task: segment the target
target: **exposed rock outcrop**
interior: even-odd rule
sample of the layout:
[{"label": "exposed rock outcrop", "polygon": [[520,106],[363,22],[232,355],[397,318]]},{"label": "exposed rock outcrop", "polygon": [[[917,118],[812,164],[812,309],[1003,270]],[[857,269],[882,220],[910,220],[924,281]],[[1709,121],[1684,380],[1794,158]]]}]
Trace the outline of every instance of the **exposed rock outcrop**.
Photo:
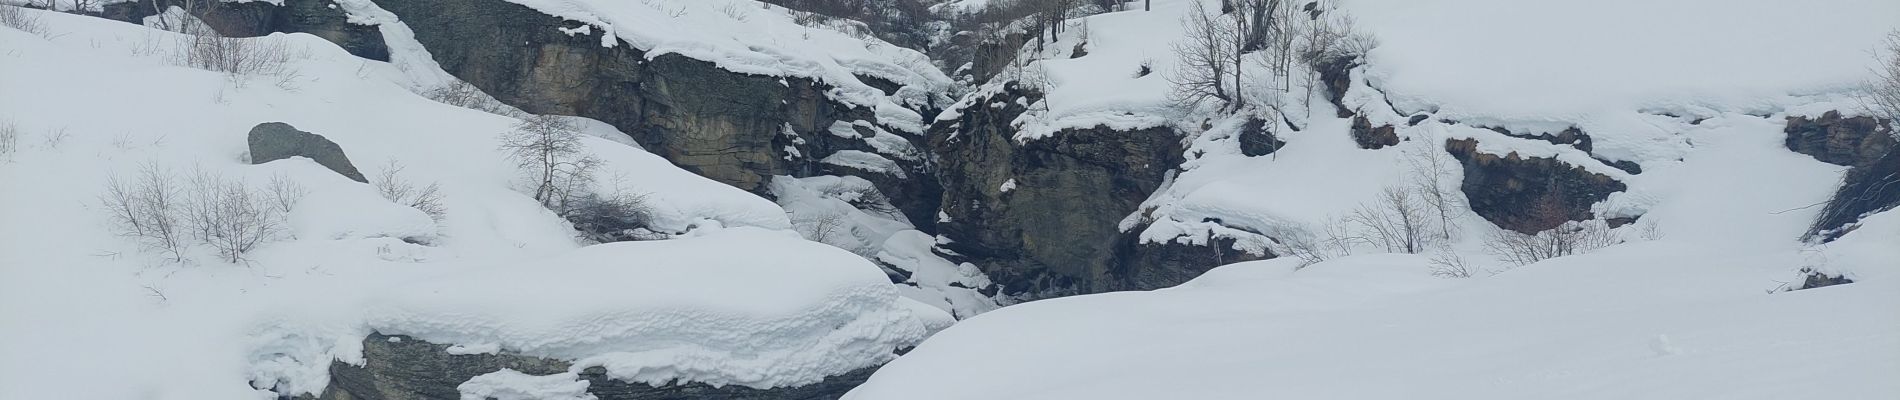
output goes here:
[{"label": "exposed rock outcrop", "polygon": [[1900,207],[1900,154],[1892,126],[1872,117],[1843,117],[1839,112],[1829,111],[1818,118],[1788,117],[1786,145],[1790,150],[1809,155],[1821,161],[1851,167],[1836,191],[1806,234],[1807,238],[1830,241],[1845,233],[1863,216],[1871,213]]},{"label": "exposed rock outcrop", "polygon": [[1035,297],[1154,287],[1156,280],[1141,280],[1136,277],[1154,274],[1155,265],[1132,264],[1123,235],[1116,226],[1162,183],[1167,172],[1182,163],[1181,135],[1165,127],[1122,131],[1103,126],[1064,130],[1045,138],[1016,142],[1011,124],[1035,99],[1017,102],[1017,98],[1037,96],[1011,84],[1001,93],[978,101],[954,121],[940,121],[933,129],[933,148],[940,162],[939,178],[943,187],[943,212],[949,221],[937,224],[941,234],[952,241],[944,246],[977,265],[1009,295]]},{"label": "exposed rock outcrop", "polygon": [[[863,177],[875,183],[916,225],[927,228],[933,221],[936,204],[934,181],[927,179],[895,179],[898,175],[928,176],[922,157],[907,158],[886,149],[875,148],[862,139],[829,134],[834,123],[869,122],[872,130],[882,130],[910,149],[921,148],[922,138],[876,123],[880,120],[869,107],[847,105],[825,96],[832,86],[806,78],[756,75],[727,71],[712,63],[671,53],[652,57],[624,41],[613,47],[601,47],[603,29],[569,35],[561,30],[581,27],[580,23],[544,14],[525,6],[497,0],[379,0],[378,5],[402,18],[443,69],[505,103],[531,113],[581,116],[601,120],[632,136],[640,145],[683,168],[723,183],[768,196],[765,184],[775,175],[808,176],[839,173]],[[819,160],[846,149],[881,155],[900,167],[901,171],[869,171]]]},{"label": "exposed rock outcrop", "polygon": [[1268,155],[1273,153],[1284,147],[1286,143],[1278,138],[1268,127],[1266,120],[1258,119],[1250,119],[1243,124],[1237,138],[1241,153],[1246,156],[1253,157]]},{"label": "exposed rock outcrop", "polygon": [[1896,140],[1884,124],[1872,117],[1843,117],[1838,111],[1828,111],[1818,118],[1798,117],[1787,117],[1785,146],[1790,150],[1811,156],[1823,162],[1846,166],[1869,165],[1896,147]]},{"label": "exposed rock outcrop", "polygon": [[[549,375],[569,372],[573,366],[570,362],[503,352],[494,354],[450,354],[449,345],[426,342],[412,337],[371,334],[363,342],[364,366],[359,366],[337,361],[330,366],[331,383],[317,400],[424,400],[461,398],[457,386],[477,376],[507,368],[530,375]],[[602,400],[653,399],[734,399],[757,400],[796,399],[835,399],[865,380],[876,368],[865,368],[805,386],[767,389],[759,389],[735,385],[716,387],[702,383],[670,383],[660,387],[610,378],[603,367],[584,368],[578,375],[589,383],[587,392]]]},{"label": "exposed rock outcrop", "polygon": [[1551,158],[1523,157],[1514,152],[1504,155],[1490,154],[1478,151],[1476,139],[1447,140],[1446,150],[1463,165],[1465,175],[1460,188],[1468,199],[1473,212],[1503,228],[1524,233],[1533,233],[1554,228],[1567,221],[1593,219],[1591,206],[1605,199],[1612,193],[1626,190],[1626,185],[1612,178]]},{"label": "exposed rock outcrop", "polygon": [[293,157],[306,157],[327,168],[352,180],[367,183],[366,178],[355,168],[341,148],[335,143],[317,134],[301,131],[287,124],[279,122],[270,122],[257,125],[248,134],[248,144],[251,163],[258,164]]},{"label": "exposed rock outcrop", "polygon": [[[189,3],[196,7],[194,15],[222,36],[250,37],[267,35],[271,33],[310,33],[334,43],[355,56],[382,61],[389,61],[389,51],[377,26],[351,23],[344,11],[331,0],[283,0],[279,6],[266,1],[233,2],[201,0]],[[187,2],[182,0],[139,0],[132,2],[105,4],[102,8],[103,17],[133,23],[141,23],[143,19],[175,6],[186,9]]]},{"label": "exposed rock outcrop", "polygon": [[1394,126],[1388,124],[1377,127],[1372,127],[1370,122],[1365,116],[1356,116],[1350,127],[1350,133],[1355,143],[1362,149],[1377,149],[1397,145],[1400,141]]}]

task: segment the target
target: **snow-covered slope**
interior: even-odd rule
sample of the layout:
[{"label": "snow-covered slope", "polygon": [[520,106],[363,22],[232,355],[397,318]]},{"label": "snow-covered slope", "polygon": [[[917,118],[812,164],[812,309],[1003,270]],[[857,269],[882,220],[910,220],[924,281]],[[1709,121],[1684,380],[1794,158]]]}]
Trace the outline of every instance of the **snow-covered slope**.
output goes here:
[{"label": "snow-covered slope", "polygon": [[[1167,104],[1168,76],[1182,68],[1167,46],[1181,39],[1177,24],[1192,0],[1155,0],[1153,10],[1097,14],[1077,21],[1036,60],[979,90],[995,93],[1010,79],[1048,93],[1014,124],[1018,143],[1048,140],[1066,129],[1100,124],[1120,129],[1166,124],[1190,136],[1184,164],[1120,227],[1148,243],[1211,245],[1286,257],[1295,238],[1341,227],[1336,221],[1377,202],[1387,188],[1437,188],[1452,193],[1448,237],[1423,255],[1366,254],[1389,251],[1356,239],[1322,263],[1285,259],[1227,265],[1177,288],[1052,299],[1011,306],[961,322],[883,369],[847,399],[1442,398],[1881,398],[1900,391],[1889,377],[1900,372],[1900,321],[1887,317],[1899,302],[1900,240],[1890,211],[1869,217],[1859,231],[1822,246],[1799,239],[1846,170],[1784,148],[1786,118],[1862,110],[1851,97],[1873,61],[1868,50],[1899,24],[1900,4],[1874,1],[1780,2],[1421,2],[1345,0],[1334,3],[1382,42],[1344,77],[1345,93],[1291,87],[1280,110],[1180,110]],[[1595,219],[1641,218],[1612,231],[1616,245],[1518,267],[1497,258],[1484,244],[1500,226],[1470,211],[1468,175],[1483,173],[1448,156],[1448,141],[1474,140],[1475,153],[1513,159],[1542,158],[1622,185],[1606,197],[1582,205]],[[1243,155],[1241,136],[1262,119],[1279,145],[1268,155]],[[1804,267],[1853,278],[1855,283],[1799,291]],[[1588,134],[1594,147],[1524,138],[1573,128]],[[1394,144],[1367,147],[1352,135],[1377,128],[1391,129]],[[939,119],[944,122],[991,105],[973,94]],[[1451,262],[1473,268],[1470,280],[1432,276]],[[1298,66],[1290,78],[1296,83],[1321,72]],[[1338,118],[1330,93],[1353,115]],[[1247,90],[1273,90],[1251,80]]]},{"label": "snow-covered slope", "polygon": [[[239,399],[321,390],[332,356],[350,360],[366,332],[384,329],[554,357],[593,357],[618,375],[645,382],[681,378],[763,387],[797,384],[881,362],[949,319],[944,312],[902,298],[873,264],[849,254],[797,238],[783,210],[766,199],[688,173],[640,149],[604,139],[584,138],[585,150],[602,158],[601,180],[647,196],[656,228],[697,238],[580,249],[571,227],[519,190],[518,172],[496,143],[518,120],[432,102],[411,91],[431,85],[390,64],[355,58],[314,35],[291,34],[241,40],[286,48],[286,71],[237,76],[179,66],[183,36],[103,19],[24,10],[46,26],[42,35],[0,26],[0,123],[18,131],[18,149],[0,158],[0,290],[0,398],[126,399],[131,398]],[[179,262],[114,231],[101,198],[109,179],[130,180],[145,169],[169,171],[183,184],[198,173],[261,189],[275,178],[301,186],[310,194],[291,206],[281,232],[233,265],[194,244]],[[304,158],[248,165],[245,136],[254,124],[284,121],[334,141],[373,182],[399,163],[404,181],[440,184],[444,213],[438,223]],[[602,316],[639,316],[625,321],[678,322],[672,325],[589,325]]]}]

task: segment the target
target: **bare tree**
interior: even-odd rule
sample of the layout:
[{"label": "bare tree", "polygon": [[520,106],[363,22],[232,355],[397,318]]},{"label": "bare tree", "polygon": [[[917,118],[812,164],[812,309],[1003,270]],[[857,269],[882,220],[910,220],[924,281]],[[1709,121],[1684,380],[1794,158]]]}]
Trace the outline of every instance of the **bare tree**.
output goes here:
[{"label": "bare tree", "polygon": [[1880,65],[1875,71],[1875,78],[1870,84],[1868,107],[1874,114],[1878,115],[1894,124],[1897,128],[1892,130],[1895,135],[1900,135],[1900,31],[1894,31],[1889,34],[1885,44],[1885,56]]},{"label": "bare tree", "polygon": [[1406,157],[1409,168],[1409,189],[1415,192],[1425,206],[1436,219],[1440,238],[1447,240],[1453,238],[1455,226],[1451,220],[1462,212],[1456,189],[1442,179],[1454,175],[1456,165],[1449,155],[1429,147],[1417,147],[1407,150]]},{"label": "bare tree", "polygon": [[585,176],[599,162],[586,152],[578,127],[564,119],[547,116],[533,116],[523,120],[501,138],[501,150],[509,154],[533,180],[533,197],[551,210],[561,211],[565,208],[562,202],[571,196],[576,181]]},{"label": "bare tree", "polygon": [[1387,252],[1399,252],[1415,254],[1424,251],[1430,241],[1430,232],[1428,210],[1410,191],[1395,187],[1389,187],[1382,191],[1375,203],[1363,204],[1345,218],[1347,223],[1357,228],[1359,238],[1370,244],[1383,247]]},{"label": "bare tree", "polygon": [[1232,43],[1240,41],[1241,33],[1234,30],[1232,26],[1221,22],[1205,8],[1201,1],[1193,1],[1187,14],[1181,22],[1185,35],[1184,41],[1175,43],[1173,49],[1179,64],[1169,80],[1172,85],[1170,100],[1185,109],[1191,109],[1210,99],[1219,100],[1225,105],[1233,104],[1235,97],[1226,88],[1225,82],[1231,67],[1229,60],[1236,56]]},{"label": "bare tree", "polygon": [[1313,227],[1302,224],[1286,226],[1273,229],[1276,236],[1275,240],[1281,247],[1278,252],[1300,259],[1303,267],[1350,254],[1352,238],[1347,233],[1344,220],[1333,220],[1316,231]]},{"label": "bare tree", "polygon": [[435,182],[419,186],[403,177],[402,172],[405,167],[399,162],[392,159],[387,162],[376,180],[372,184],[381,196],[390,201],[422,211],[436,221],[441,222],[447,212],[441,202],[440,184]]}]

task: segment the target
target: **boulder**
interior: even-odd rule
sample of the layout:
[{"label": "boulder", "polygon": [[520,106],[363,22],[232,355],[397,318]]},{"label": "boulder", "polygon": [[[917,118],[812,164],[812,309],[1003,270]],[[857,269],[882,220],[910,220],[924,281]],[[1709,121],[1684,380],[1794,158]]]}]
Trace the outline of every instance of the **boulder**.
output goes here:
[{"label": "boulder", "polygon": [[249,132],[248,141],[251,163],[258,164],[293,157],[306,157],[329,169],[355,181],[367,183],[367,179],[356,169],[338,145],[320,135],[299,130],[287,124],[279,122],[270,122],[257,125]]}]

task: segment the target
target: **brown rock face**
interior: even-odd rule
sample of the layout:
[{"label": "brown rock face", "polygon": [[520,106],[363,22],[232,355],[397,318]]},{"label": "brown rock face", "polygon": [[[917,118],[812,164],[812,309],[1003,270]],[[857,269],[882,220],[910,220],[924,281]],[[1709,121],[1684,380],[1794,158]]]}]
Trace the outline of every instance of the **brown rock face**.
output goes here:
[{"label": "brown rock face", "polygon": [[1838,165],[1851,166],[1869,164],[1887,153],[1896,146],[1896,142],[1889,127],[1872,117],[1863,117],[1844,118],[1838,111],[1830,111],[1815,119],[1804,117],[1787,117],[1785,146],[1790,150],[1811,156],[1820,161]]},{"label": "brown rock face", "polygon": [[1350,133],[1356,144],[1363,149],[1378,149],[1396,145],[1401,141],[1396,132],[1396,128],[1390,124],[1377,127],[1372,127],[1369,120],[1363,116],[1356,116],[1350,128]]},{"label": "brown rock face", "polygon": [[1593,219],[1590,206],[1607,198],[1610,193],[1626,190],[1626,186],[1619,181],[1552,158],[1522,157],[1514,152],[1501,156],[1477,151],[1477,141],[1472,138],[1447,141],[1446,150],[1463,164],[1465,173],[1461,188],[1469,200],[1472,211],[1503,228],[1524,233],[1533,233],[1554,228],[1566,221]]}]

